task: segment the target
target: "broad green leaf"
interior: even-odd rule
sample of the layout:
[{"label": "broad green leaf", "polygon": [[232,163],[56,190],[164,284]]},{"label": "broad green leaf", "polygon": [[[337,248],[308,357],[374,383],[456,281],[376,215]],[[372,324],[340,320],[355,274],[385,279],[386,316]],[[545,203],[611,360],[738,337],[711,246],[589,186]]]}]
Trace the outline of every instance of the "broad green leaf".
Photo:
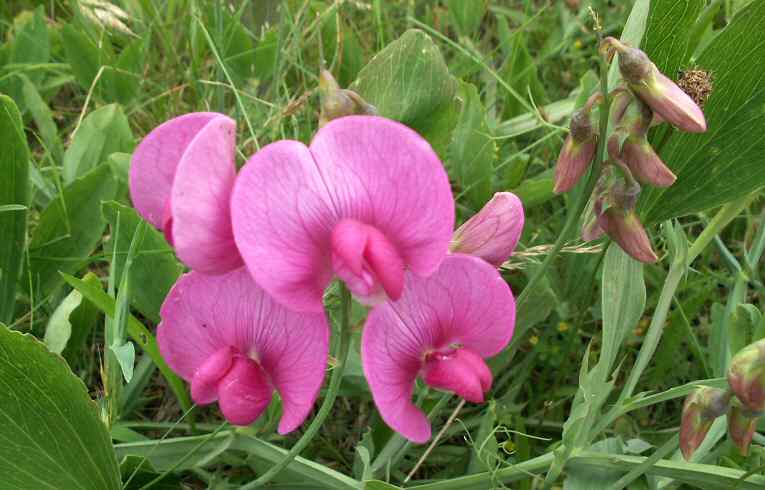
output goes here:
[{"label": "broad green leaf", "polygon": [[[582,490],[605,489],[618,480],[623,475],[621,471],[605,468],[589,468],[572,465],[564,481],[563,490]],[[590,450],[596,451],[607,454],[623,454],[623,444],[618,438],[612,437],[598,442],[592,445]]]},{"label": "broad green leaf", "polygon": [[44,338],[44,342],[50,351],[56,354],[61,354],[64,350],[71,336],[72,330],[72,326],[70,322],[70,316],[80,305],[83,299],[81,293],[73,289],[61,302],[56,308],[49,318],[46,328]]},{"label": "broad green leaf", "polygon": [[[70,315],[68,319],[71,326],[71,330],[69,338],[63,353],[64,357],[69,361],[70,365],[74,362],[81,360],[80,354],[83,348],[85,347],[89,337],[99,319],[100,312],[96,306],[87,298],[83,298],[79,306]],[[96,288],[101,288],[101,283],[98,276],[89,271],[82,279],[82,281]]]},{"label": "broad green leaf", "polygon": [[127,118],[119,105],[111,104],[90,113],[82,122],[64,156],[63,169],[64,183],[69,183],[86,173],[106,160],[109,155],[116,152],[131,152],[135,143]]},{"label": "broad green leaf", "polygon": [[[24,74],[36,85],[40,85],[45,73],[35,65],[40,65],[48,62],[50,58],[50,40],[45,18],[45,10],[43,6],[39,6],[33,13],[26,11],[18,15],[14,22],[15,37],[9,45],[9,57],[8,62],[13,65],[12,73],[17,75]],[[18,101],[22,100],[22,81],[16,76],[11,76],[0,81],[0,90],[8,93],[13,99]],[[26,112],[26,108],[20,108]],[[0,63],[0,68],[4,64]]]},{"label": "broad green leaf", "polygon": [[488,0],[472,0],[468,1],[462,0],[446,0],[446,6],[449,12],[451,21],[459,35],[471,37],[476,33],[486,12],[488,5]]},{"label": "broad green leaf", "polygon": [[115,101],[125,105],[132,102],[138,93],[143,74],[146,44],[145,39],[136,39],[126,46],[117,57],[113,67],[106,68],[103,75],[103,89],[109,101]]},{"label": "broad green leaf", "polygon": [[612,243],[607,250],[604,261],[602,276],[601,297],[603,330],[601,352],[598,365],[604,380],[610,372],[626,334],[636,326],[644,310],[646,302],[646,291],[643,275],[643,267],[642,263],[633,259],[618,246]]},{"label": "broad green leaf", "polygon": [[541,173],[523,181],[520,185],[512,190],[522,201],[525,209],[529,209],[542,204],[552,199],[556,196],[553,191],[554,185],[553,174],[554,176],[554,169],[549,169]]},{"label": "broad green leaf", "polygon": [[63,189],[63,193],[54,199],[42,213],[38,224],[32,236],[29,248],[31,278],[33,285],[33,292],[46,295],[62,282],[59,272],[76,273],[88,262],[89,256],[96,247],[100,239],[105,225],[100,212],[100,202],[114,199],[117,188],[117,182],[109,166],[104,165],[98,167]]},{"label": "broad green leaf", "polygon": [[700,13],[706,4],[706,0],[652,0],[645,33],[643,39],[642,48],[661,71],[672,79],[677,79],[678,70],[686,65],[689,53],[689,33],[693,28]]},{"label": "broad green leaf", "polygon": [[29,112],[33,119],[46,150],[50,152],[55,162],[60,163],[63,156],[63,146],[60,139],[58,129],[54,121],[52,112],[34,84],[27,76],[20,74],[18,76],[21,82],[21,91],[25,107]]},{"label": "broad green leaf", "polygon": [[[184,411],[191,409],[191,403],[183,381],[172,371],[161,356],[158,345],[155,338],[145,326],[133,316],[129,315],[127,321],[127,333],[143,350],[157,366],[165,378],[178,399]],[[71,286],[81,292],[84,297],[90,301],[108,317],[114,318],[116,306],[115,299],[109,296],[99,285],[62,273],[64,280]]]},{"label": "broad green leaf", "polygon": [[438,48],[427,34],[417,29],[410,29],[375,55],[360,72],[358,78],[351,88],[376,107],[381,115],[401,122],[414,129],[427,139],[442,158],[450,140],[450,134],[457,121],[458,113],[456,97],[458,82],[452,77]]},{"label": "broad green leaf", "polygon": [[476,210],[480,209],[492,196],[492,180],[497,153],[497,148],[486,120],[486,113],[475,85],[463,82],[459,91],[462,104],[458,123],[453,133],[449,151],[448,164],[461,188],[460,194],[464,194],[472,207]]},{"label": "broad green leaf", "polygon": [[765,153],[765,82],[761,68],[765,62],[765,52],[760,45],[759,33],[765,31],[765,2],[757,1],[742,10],[725,29],[706,48],[697,61],[699,67],[712,73],[714,88],[704,108],[709,130],[703,134],[690,134],[675,132],[661,152],[661,157],[679,178],[674,185],[666,189],[651,188],[645,189],[641,201],[642,210],[648,222],[657,222],[717,206],[765,186],[765,168],[760,157]]},{"label": "broad green leaf", "polygon": [[88,92],[103,63],[109,65],[111,60],[107,60],[107,54],[106,50],[100,50],[87,34],[71,24],[67,24],[63,28],[61,32],[66,61],[69,63],[73,74],[83,91]]},{"label": "broad green leaf", "polygon": [[[185,268],[176,260],[172,249],[165,240],[163,235],[152,227],[146,226],[144,237],[138,248],[137,252],[130,269],[130,281],[135,287],[131,288],[131,303],[145,316],[155,322],[159,322],[159,310],[168,292]],[[103,215],[112,227],[116,226],[117,213],[120,217],[120,233],[117,246],[116,261],[110,265],[115,268],[116,277],[121,277],[122,270],[132,237],[138,225],[142,221],[133,208],[114,202],[107,202],[102,205]],[[106,253],[111,256],[114,249],[114,236],[105,244]]]},{"label": "broad green leaf", "polygon": [[13,319],[17,282],[21,268],[26,240],[27,209],[30,197],[29,186],[29,151],[19,111],[12,99],[0,93],[0,139],[3,147],[0,153],[0,200],[0,206],[22,206],[22,209],[10,207],[0,214],[0,278],[0,322],[9,322]]},{"label": "broad green leaf", "polygon": [[3,476],[0,487],[11,489],[42,489],[101,490],[120,489],[120,475],[108,432],[99,417],[97,407],[88,396],[88,392],[82,381],[75,377],[61,357],[49,353],[44,345],[30,335],[23,335],[0,325],[0,432],[3,442],[0,446],[0,472]]},{"label": "broad green leaf", "polygon": [[118,362],[125,380],[128,383],[132,380],[135,361],[135,348],[133,342],[127,341],[120,345],[115,345],[108,347],[115,356]]},{"label": "broad green leaf", "polygon": [[363,490],[401,490],[401,487],[396,486],[379,480],[371,480],[363,482]]}]

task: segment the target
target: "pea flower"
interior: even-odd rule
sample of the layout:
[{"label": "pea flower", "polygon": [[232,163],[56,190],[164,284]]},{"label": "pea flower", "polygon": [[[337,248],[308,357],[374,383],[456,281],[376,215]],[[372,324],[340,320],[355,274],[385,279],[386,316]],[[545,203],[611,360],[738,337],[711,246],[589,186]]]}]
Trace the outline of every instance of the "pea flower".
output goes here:
[{"label": "pea flower", "polygon": [[512,292],[495,267],[476,257],[455,253],[445,259],[436,273],[425,279],[408,274],[402,295],[397,301],[389,301],[372,309],[364,328],[361,345],[362,365],[376,405],[384,422],[410,440],[421,444],[431,437],[431,427],[426,415],[413,404],[411,399],[416,378],[420,375],[429,386],[456,394],[471,402],[481,403],[492,384],[492,375],[484,359],[498,354],[512,338],[515,321],[515,302]]},{"label": "pea flower", "polygon": [[731,396],[730,392],[710,387],[699,387],[687,396],[683,406],[680,431],[680,447],[685,460],[690,460],[693,454],[703,442],[715,419],[727,412]]},{"label": "pea flower", "polygon": [[263,147],[243,167],[235,184],[231,201],[234,238],[246,265],[260,286],[281,303],[297,311],[321,312],[323,291],[335,275],[343,280],[357,299],[366,304],[379,303],[386,298],[397,299],[402,295],[406,269],[424,278],[436,270],[447,253],[454,224],[454,203],[447,175],[440,161],[427,142],[412,130],[396,122],[376,116],[354,115],[333,120],[320,129],[309,146],[296,141],[282,140]]},{"label": "pea flower", "polygon": [[282,397],[283,413],[277,430],[282,434],[292,431],[302,423],[311,410],[321,387],[328,358],[329,328],[324,314],[300,314],[287,309],[273,301],[253,280],[245,267],[224,274],[206,275],[193,271],[182,276],[171,290],[161,309],[162,320],[158,328],[158,341],[161,354],[173,370],[190,383],[192,399],[199,404],[208,404],[217,400],[224,417],[235,425],[248,425],[257,419],[270,403],[274,389]]},{"label": "pea flower", "polygon": [[455,231],[450,248],[451,253],[461,253],[478,256],[498,268],[510,257],[520,238],[524,223],[524,213],[523,206],[520,200],[515,194],[508,192],[496,193],[489,202],[475,215],[468,220]]},{"label": "pea flower", "polygon": [[727,376],[730,388],[744,407],[753,412],[765,412],[765,339],[761,339],[741,349],[731,360]]},{"label": "pea flower", "polygon": [[192,269],[211,274],[223,273],[239,267],[243,264],[235,244],[231,226],[229,200],[236,176],[235,157],[236,123],[223,114],[207,112],[186,114],[167,121],[150,132],[137,147],[132,157],[129,179],[130,195],[136,209],[141,216],[163,232],[168,242],[173,245],[180,260]]}]

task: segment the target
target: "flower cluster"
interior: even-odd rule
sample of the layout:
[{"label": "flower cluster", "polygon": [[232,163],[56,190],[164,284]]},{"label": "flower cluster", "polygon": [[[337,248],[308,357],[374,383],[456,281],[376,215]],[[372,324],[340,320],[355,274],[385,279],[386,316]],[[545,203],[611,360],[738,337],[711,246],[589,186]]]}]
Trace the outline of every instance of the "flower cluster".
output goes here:
[{"label": "flower cluster", "polygon": [[759,419],[765,412],[765,338],[746,346],[732,358],[727,374],[728,390],[723,390],[706,387],[699,388],[689,395],[685,403],[682,416],[680,442],[682,452],[686,459],[690,459],[694,451],[701,445],[715,418],[727,413],[729,437],[743,455],[747,454]]},{"label": "flower cluster", "polygon": [[[660,158],[647,139],[649,129],[665,121],[683,131],[697,133],[707,131],[703,112],[690,96],[659,71],[642,50],[628,46],[613,38],[606,38],[603,45],[609,56],[615,52],[619,53],[619,66],[623,83],[610,94],[613,102],[609,116],[610,125],[613,129],[605,142],[609,157],[593,193],[589,216],[583,228],[583,239],[592,241],[605,233],[635,259],[650,263],[657,260],[649,238],[635,210],[641,184],[667,188],[675,182],[676,177]],[[584,106],[573,114],[570,124],[570,131],[559,156],[555,177],[555,193],[567,192],[580,180],[595,157],[601,131],[593,114],[593,107],[603,101],[603,95],[597,92]]]},{"label": "flower cluster", "polygon": [[[158,332],[159,347],[168,364],[191,385],[192,399],[201,405],[217,401],[225,418],[234,424],[249,425],[264,412],[276,390],[284,408],[278,432],[287,433],[302,424],[317,398],[327,363],[330,331],[322,302],[325,289],[333,279],[342,280],[357,300],[372,307],[363,332],[361,350],[364,371],[383,420],[410,440],[424,443],[430,436],[430,422],[411,400],[416,378],[435,388],[452,392],[472,402],[482,402],[492,383],[492,374],[484,359],[500,352],[512,338],[516,306],[511,290],[496,269],[512,253],[523,227],[523,207],[516,196],[502,192],[454,233],[455,207],[448,176],[431,146],[413,130],[388,119],[366,115],[348,115],[341,109],[323,112],[326,120],[309,145],[289,140],[275,141],[256,152],[237,174],[235,159],[235,122],[217,113],[191,113],[166,122],[147,135],[133,154],[130,175],[130,193],[137,211],[163,233],[180,258],[192,271],[181,277],[163,304]],[[359,103],[349,111],[374,110]],[[356,95],[344,92],[335,94],[353,101]]]}]

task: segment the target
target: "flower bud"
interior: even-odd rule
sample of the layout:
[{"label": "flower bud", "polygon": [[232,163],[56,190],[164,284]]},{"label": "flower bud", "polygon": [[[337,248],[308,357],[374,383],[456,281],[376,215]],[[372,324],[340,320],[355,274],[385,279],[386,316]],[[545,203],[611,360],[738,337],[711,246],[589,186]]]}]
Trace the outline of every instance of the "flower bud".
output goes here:
[{"label": "flower bud", "polygon": [[608,151],[611,158],[618,161],[628,167],[631,173],[639,182],[660,187],[669,187],[675,182],[676,176],[664,163],[649,144],[645,136],[639,135],[626,135],[617,130],[608,140]]},{"label": "flower bud", "polygon": [[560,153],[556,168],[554,193],[560,193],[567,192],[575,185],[584,174],[587,168],[593,160],[597,147],[597,133],[592,123],[590,107],[586,106],[572,115],[569,134],[565,141]]},{"label": "flower bud", "polygon": [[728,424],[728,433],[730,438],[739,451],[742,456],[746,456],[748,452],[757,424],[758,416],[751,413],[745,408],[734,405],[730,409],[727,416]]},{"label": "flower bud", "polygon": [[765,412],[765,338],[743,348],[733,357],[728,372],[728,381],[731,389],[743,406],[753,412]]},{"label": "flower bud", "polygon": [[647,104],[666,121],[680,129],[687,132],[706,132],[706,121],[702,111],[692,98],[688,95],[670,79],[660,72],[644,52],[639,49],[627,46],[615,39],[609,37],[604,41],[608,47],[616,50],[619,54],[619,66],[622,77],[636,95]]},{"label": "flower bud", "polygon": [[655,263],[658,259],[652,248],[650,240],[643,226],[634,210],[626,210],[615,207],[610,207],[598,216],[598,223],[608,236],[613,240],[628,254],[636,260],[646,263]]},{"label": "flower bud", "polygon": [[329,71],[322,69],[319,78],[319,89],[321,104],[321,111],[319,123],[320,127],[334,119],[350,115],[376,115],[377,111],[375,107],[369,104],[355,92],[345,89],[341,89],[339,85]]},{"label": "flower bud", "polygon": [[707,387],[700,387],[686,397],[682,412],[680,432],[680,448],[685,459],[689,460],[696,449],[700,446],[708,432],[714,420],[727,411],[731,393],[719,389]]},{"label": "flower bud", "polygon": [[524,223],[524,213],[521,201],[515,194],[508,192],[501,192],[495,194],[491,200],[475,215],[458,228],[454,234],[450,248],[450,252],[469,254],[479,257],[497,267],[506,261],[512,253],[520,237]]}]

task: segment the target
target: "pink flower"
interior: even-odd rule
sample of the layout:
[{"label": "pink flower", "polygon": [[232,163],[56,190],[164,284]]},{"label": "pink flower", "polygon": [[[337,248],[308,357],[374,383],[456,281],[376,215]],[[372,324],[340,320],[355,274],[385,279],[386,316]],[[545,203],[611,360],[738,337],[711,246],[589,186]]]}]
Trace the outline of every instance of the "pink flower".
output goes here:
[{"label": "pink flower", "polygon": [[401,298],[375,307],[369,315],[362,337],[362,362],[364,371],[380,414],[387,424],[410,440],[420,443],[427,441],[431,434],[430,424],[425,414],[414,405],[411,399],[416,378],[421,375],[426,384],[438,389],[453,392],[471,402],[482,402],[492,383],[492,374],[483,359],[498,354],[512,338],[515,321],[515,300],[509,287],[494,267],[483,260],[468,255],[454,254],[445,259],[436,273],[425,279],[408,274]]},{"label": "pink flower", "polygon": [[255,154],[242,169],[234,187],[232,209],[234,236],[245,263],[257,282],[280,303],[299,311],[321,312],[323,291],[335,275],[341,278],[360,301],[370,304],[389,298],[398,299],[403,291],[405,269],[425,278],[435,271],[447,253],[454,222],[454,204],[448,177],[440,161],[427,142],[412,130],[394,121],[375,116],[349,116],[331,121],[318,132],[308,147],[297,141],[284,140],[268,145]]},{"label": "pink flower", "polygon": [[175,247],[178,257],[190,268],[207,273],[223,273],[241,266],[242,261],[235,244],[231,227],[229,202],[236,174],[235,159],[236,122],[224,115],[215,113],[191,113],[167,121],[148,134],[133,153],[130,171],[130,194],[135,207],[141,216],[164,232],[169,243]]},{"label": "pink flower", "polygon": [[257,286],[245,268],[214,276],[191,272],[181,277],[170,292],[161,309],[162,321],[158,328],[158,341],[161,353],[171,368],[191,384],[192,399],[199,404],[208,404],[217,400],[225,418],[235,425],[247,425],[256,420],[269,404],[275,389],[282,398],[283,412],[278,429],[281,434],[288,433],[300,425],[310,412],[323,381],[328,355],[329,329],[324,314],[298,314],[276,303]]},{"label": "pink flower", "polygon": [[491,200],[477,213],[455,231],[450,249],[454,253],[462,253],[477,256],[497,267],[501,265],[510,257],[520,238],[524,223],[524,213],[523,206],[520,200],[515,194],[508,192],[501,192],[495,194]]}]

